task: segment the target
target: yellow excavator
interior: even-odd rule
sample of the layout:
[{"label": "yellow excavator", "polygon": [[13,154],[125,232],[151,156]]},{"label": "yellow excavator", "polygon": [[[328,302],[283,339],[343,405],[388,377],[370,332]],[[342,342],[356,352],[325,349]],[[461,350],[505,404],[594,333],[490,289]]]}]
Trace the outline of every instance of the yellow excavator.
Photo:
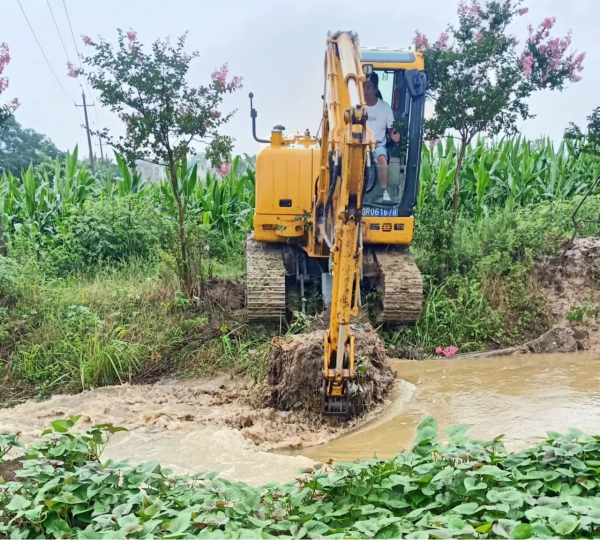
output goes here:
[{"label": "yellow excavator", "polygon": [[[256,112],[250,95],[253,137],[264,145],[256,159],[256,207],[253,233],[246,244],[247,266],[246,300],[248,321],[279,321],[290,313],[290,292],[298,289],[304,310],[308,291],[320,282],[323,304],[330,321],[324,337],[324,363],[321,395],[323,415],[352,416],[352,393],[358,373],[354,353],[356,337],[350,319],[357,316],[361,305],[361,289],[371,292],[372,314],[383,323],[409,323],[418,320],[422,305],[422,277],[408,251],[414,228],[413,210],[417,197],[427,80],[422,53],[408,49],[361,48],[357,36],[349,31],[328,35],[325,59],[325,81],[321,133],[285,136],[283,125],[272,128],[270,139],[259,139],[256,134]],[[362,84],[378,75],[378,97],[392,107],[394,140],[390,137],[386,142],[387,163],[382,165],[375,155],[378,144],[369,125],[368,111]]]}]

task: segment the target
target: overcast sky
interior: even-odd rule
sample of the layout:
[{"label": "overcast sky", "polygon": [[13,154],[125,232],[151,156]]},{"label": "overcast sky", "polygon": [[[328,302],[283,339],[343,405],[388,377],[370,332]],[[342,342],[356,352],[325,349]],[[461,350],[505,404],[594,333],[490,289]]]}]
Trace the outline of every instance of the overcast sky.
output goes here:
[{"label": "overcast sky", "polygon": [[[259,135],[267,136],[272,125],[282,124],[291,132],[315,131],[320,123],[325,41],[328,30],[350,29],[358,33],[363,46],[409,46],[416,29],[434,38],[455,18],[456,2],[452,0],[380,0],[376,2],[353,0],[304,0],[300,2],[272,0],[65,0],[80,52],[84,49],[80,39],[81,34],[101,35],[112,41],[116,40],[116,28],[134,28],[143,44],[168,35],[175,37],[189,30],[188,48],[201,54],[190,74],[192,82],[205,84],[214,68],[228,61],[231,74],[243,76],[244,88],[226,100],[224,110],[238,109],[225,132],[236,138],[236,151],[254,153],[259,149],[251,135],[248,94],[253,91],[258,112]],[[12,59],[5,73],[11,80],[4,98],[18,97],[22,105],[15,114],[21,124],[46,134],[64,151],[79,144],[81,155],[87,155],[87,142],[75,101],[81,102],[81,89],[76,81],[66,76],[66,56],[54,25],[48,3],[52,8],[69,55],[74,61],[76,54],[62,0],[20,0],[52,67],[65,90],[61,89],[44,59],[21,10],[17,0],[0,0],[0,41],[9,43]],[[558,17],[554,33],[562,36],[572,29],[574,48],[587,53],[583,80],[561,92],[541,92],[531,99],[531,111],[538,116],[521,124],[521,131],[533,139],[544,134],[558,140],[570,121],[582,123],[594,107],[600,106],[600,43],[598,25],[600,18],[600,0],[526,0],[530,11],[513,30],[523,42],[528,22],[536,25],[547,16]],[[107,127],[112,130],[122,130],[122,123],[110,111],[98,108],[89,112],[93,127]]]}]

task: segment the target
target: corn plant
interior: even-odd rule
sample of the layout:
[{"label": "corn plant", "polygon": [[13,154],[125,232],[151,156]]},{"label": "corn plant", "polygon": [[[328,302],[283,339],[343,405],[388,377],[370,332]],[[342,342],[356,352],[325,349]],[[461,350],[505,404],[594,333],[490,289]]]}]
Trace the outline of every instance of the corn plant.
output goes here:
[{"label": "corn plant", "polygon": [[[461,183],[460,204],[461,211],[467,215],[481,217],[495,209],[504,208],[510,210],[550,200],[561,200],[568,199],[583,193],[588,189],[600,171],[600,159],[577,151],[576,142],[565,140],[556,147],[548,138],[535,143],[519,137],[505,138],[496,143],[483,139],[467,145],[460,179]],[[418,207],[421,211],[427,204],[437,203],[448,209],[451,205],[450,187],[459,157],[452,138],[444,145],[440,143],[434,148],[423,147],[420,190],[418,200]]]}]

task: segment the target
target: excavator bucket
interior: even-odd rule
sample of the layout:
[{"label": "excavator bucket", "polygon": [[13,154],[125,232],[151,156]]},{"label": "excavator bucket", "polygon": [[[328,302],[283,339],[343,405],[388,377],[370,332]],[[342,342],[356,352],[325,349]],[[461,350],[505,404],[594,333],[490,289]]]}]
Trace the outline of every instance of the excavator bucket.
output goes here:
[{"label": "excavator bucket", "polygon": [[[346,419],[352,417],[352,406],[350,388],[350,384],[348,380],[341,383],[335,383],[324,378],[321,391],[321,411],[324,416],[329,416],[338,417]],[[333,386],[338,384],[341,386]]]}]

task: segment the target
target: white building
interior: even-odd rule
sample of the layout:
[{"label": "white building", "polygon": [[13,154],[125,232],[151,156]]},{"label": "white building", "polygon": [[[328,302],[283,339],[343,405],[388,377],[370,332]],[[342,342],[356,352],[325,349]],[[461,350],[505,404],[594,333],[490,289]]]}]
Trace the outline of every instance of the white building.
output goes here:
[{"label": "white building", "polygon": [[[142,177],[144,181],[151,182],[159,182],[163,180],[167,180],[166,166],[150,163],[146,161],[139,160],[135,162],[137,171]],[[209,170],[211,170],[207,161],[203,154],[200,154],[192,156],[188,156],[188,167],[190,168],[197,164],[197,170],[198,178],[205,178]]]}]

